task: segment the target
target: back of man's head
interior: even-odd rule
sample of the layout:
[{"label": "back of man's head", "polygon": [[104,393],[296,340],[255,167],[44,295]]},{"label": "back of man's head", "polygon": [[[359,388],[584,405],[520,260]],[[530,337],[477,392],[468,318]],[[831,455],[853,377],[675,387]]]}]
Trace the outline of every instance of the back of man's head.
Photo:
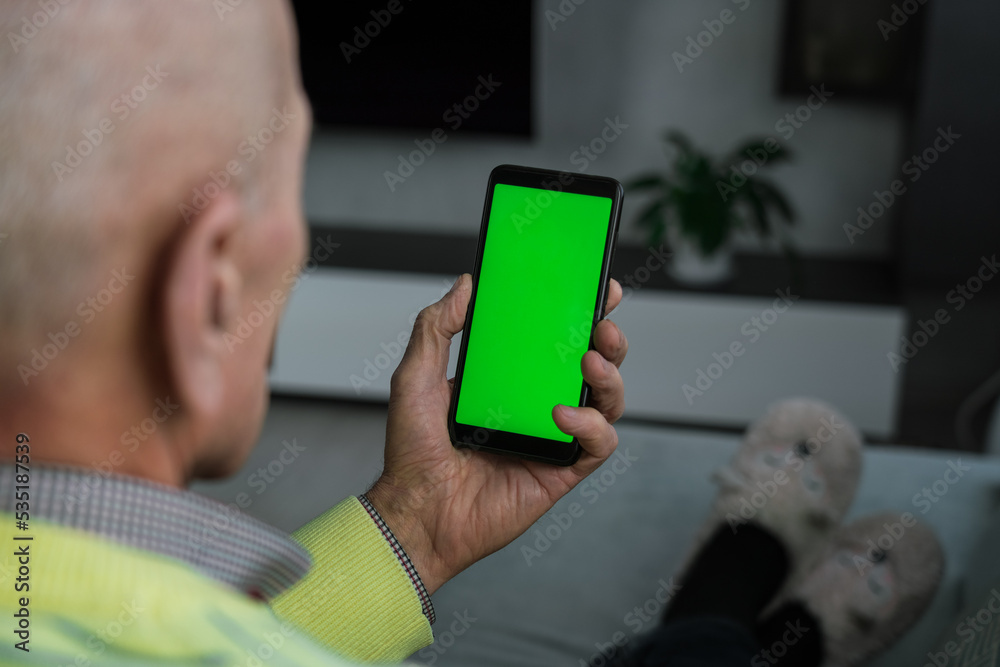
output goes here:
[{"label": "back of man's head", "polygon": [[184,402],[176,416],[117,470],[177,483],[201,474],[223,474],[237,466],[255,437],[266,405],[266,369],[277,318],[272,318],[248,344],[233,349],[227,337],[252,304],[284,288],[282,272],[294,274],[304,243],[298,192],[309,122],[298,72],[292,15],[287,2],[210,3],[203,0],[9,0],[0,9],[0,143],[0,423],[42,431],[50,442],[39,453],[56,462],[87,465],[111,454],[120,434],[151,411],[159,399]]},{"label": "back of man's head", "polygon": [[[8,36],[0,51],[0,235],[0,384],[25,387],[15,370],[28,352],[76,317],[75,308],[84,298],[97,292],[122,261],[141,261],[142,250],[153,248],[182,216],[179,199],[234,153],[242,138],[263,125],[289,83],[280,81],[272,46],[261,41],[268,36],[266,3],[245,3],[220,17],[212,3],[194,0],[9,0],[0,7],[0,35]],[[231,187],[242,188],[256,176],[247,168]],[[246,196],[260,193],[247,187]]]}]

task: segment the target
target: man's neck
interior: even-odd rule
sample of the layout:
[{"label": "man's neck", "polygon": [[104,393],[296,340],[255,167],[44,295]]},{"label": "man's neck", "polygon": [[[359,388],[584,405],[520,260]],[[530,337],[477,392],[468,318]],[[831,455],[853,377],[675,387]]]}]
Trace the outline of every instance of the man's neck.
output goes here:
[{"label": "man's neck", "polygon": [[0,462],[13,462],[15,454],[15,435],[24,433],[30,441],[30,461],[35,463],[66,466],[97,471],[105,475],[114,474],[139,478],[178,488],[185,487],[189,477],[186,466],[165,425],[165,411],[175,403],[166,399],[144,418],[138,410],[129,410],[125,402],[112,399],[94,404],[92,395],[89,400],[76,404],[61,400],[29,403],[22,398],[0,402],[0,433],[12,441],[7,444],[0,442]]}]

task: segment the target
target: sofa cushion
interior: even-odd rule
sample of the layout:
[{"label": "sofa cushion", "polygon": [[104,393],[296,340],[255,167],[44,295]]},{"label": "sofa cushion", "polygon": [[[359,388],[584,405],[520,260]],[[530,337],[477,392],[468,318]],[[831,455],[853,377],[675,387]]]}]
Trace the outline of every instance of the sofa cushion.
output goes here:
[{"label": "sofa cushion", "polygon": [[[532,528],[506,548],[469,568],[434,594],[437,616],[435,644],[410,657],[422,664],[496,666],[579,666],[612,643],[648,630],[661,611],[676,572],[707,512],[715,491],[708,474],[733,454],[740,436],[632,425],[619,425],[619,452],[560,502]],[[917,665],[960,606],[963,566],[989,523],[995,490],[1000,489],[1000,462],[964,454],[873,446],[867,450],[860,489],[849,517],[887,510],[912,513],[935,529],[945,549],[947,564],[943,585],[927,614],[905,638],[874,664],[883,665]]]}]

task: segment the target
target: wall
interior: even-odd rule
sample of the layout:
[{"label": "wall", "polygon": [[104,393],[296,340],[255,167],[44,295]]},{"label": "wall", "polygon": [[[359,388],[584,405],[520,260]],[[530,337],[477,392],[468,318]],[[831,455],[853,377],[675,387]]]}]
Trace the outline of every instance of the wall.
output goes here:
[{"label": "wall", "polygon": [[996,63],[1000,62],[1000,44],[994,32],[1000,19],[1000,4],[994,0],[954,0],[942,3],[929,3],[922,11],[929,12],[925,73],[914,135],[907,154],[920,154],[937,140],[940,128],[949,128],[962,137],[922,174],[903,206],[902,265],[904,281],[949,289],[958,281],[964,281],[978,270],[981,256],[989,257],[1000,250],[1000,227],[997,223],[996,198],[997,157],[1000,152],[1000,133],[995,129],[1000,108],[1000,89],[997,85]]},{"label": "wall", "polygon": [[[311,221],[477,234],[486,179],[491,167],[504,162],[578,171],[570,156],[599,135],[608,117],[629,126],[586,171],[623,179],[666,164],[659,138],[666,127],[683,128],[699,145],[722,154],[751,134],[779,137],[796,156],[794,163],[774,168],[773,176],[788,192],[801,218],[792,238],[806,253],[859,257],[886,257],[890,252],[890,224],[875,225],[851,246],[842,226],[857,219],[856,208],[872,201],[874,189],[885,189],[899,172],[903,123],[898,111],[838,101],[836,95],[787,140],[774,125],[807,100],[775,95],[784,3],[777,0],[723,0],[664,2],[653,0],[586,0],[580,5],[562,0],[562,7],[576,7],[565,21],[551,22],[546,12],[559,12],[560,0],[539,0],[536,7],[537,131],[534,140],[510,140],[453,133],[415,173],[391,193],[383,173],[398,167],[398,155],[415,150],[414,140],[427,137],[427,132],[316,131],[307,170],[306,209]],[[681,73],[671,56],[705,28],[703,21],[717,19],[723,9],[731,9],[737,18]],[[623,240],[643,239],[630,224],[640,202],[636,197],[626,204]],[[743,238],[741,246],[757,247],[754,242]]]}]

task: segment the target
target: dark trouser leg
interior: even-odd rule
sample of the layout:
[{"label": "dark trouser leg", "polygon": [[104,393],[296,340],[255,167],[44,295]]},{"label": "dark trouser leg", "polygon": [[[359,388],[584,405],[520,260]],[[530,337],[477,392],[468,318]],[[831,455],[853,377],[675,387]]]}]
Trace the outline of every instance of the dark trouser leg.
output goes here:
[{"label": "dark trouser leg", "polygon": [[754,524],[743,524],[734,531],[727,525],[721,525],[698,555],[681,582],[681,587],[664,616],[663,623],[625,655],[607,663],[619,667],[753,667],[757,665],[781,664],[793,667],[818,665],[821,657],[821,632],[807,632],[796,638],[795,655],[789,653],[778,664],[768,660],[771,648],[787,632],[786,621],[802,617],[805,609],[786,607],[759,625],[759,615],[778,591],[789,571],[789,559],[786,549],[772,533]]}]

